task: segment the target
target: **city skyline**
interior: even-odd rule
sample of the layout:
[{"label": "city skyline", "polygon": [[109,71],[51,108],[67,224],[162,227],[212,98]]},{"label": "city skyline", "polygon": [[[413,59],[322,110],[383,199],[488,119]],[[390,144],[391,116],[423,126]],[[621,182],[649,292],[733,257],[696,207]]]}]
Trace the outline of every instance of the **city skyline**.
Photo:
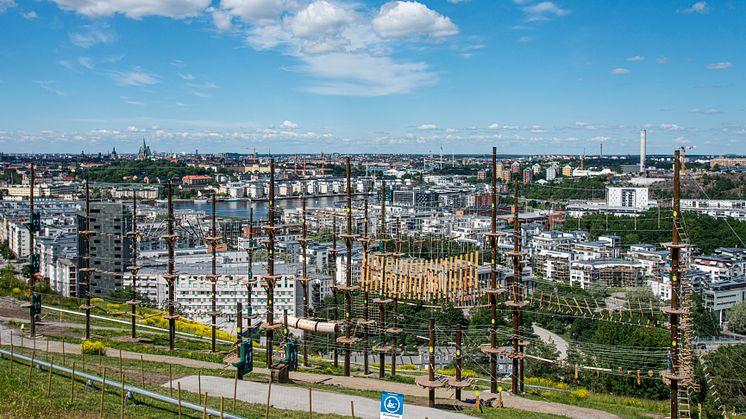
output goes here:
[{"label": "city skyline", "polygon": [[602,142],[605,154],[638,154],[640,129],[648,129],[648,154],[666,154],[679,145],[697,146],[692,154],[746,153],[746,110],[741,102],[745,84],[742,20],[746,4],[726,1],[686,1],[643,3],[517,0],[496,2],[483,0],[382,1],[182,0],[155,2],[132,0],[59,0],[36,2],[0,1],[0,24],[3,28],[0,56],[6,64],[0,71],[0,147],[6,152],[106,152],[135,153],[143,138],[159,152],[256,152],[429,153],[486,153],[493,144],[504,154],[597,154]]}]

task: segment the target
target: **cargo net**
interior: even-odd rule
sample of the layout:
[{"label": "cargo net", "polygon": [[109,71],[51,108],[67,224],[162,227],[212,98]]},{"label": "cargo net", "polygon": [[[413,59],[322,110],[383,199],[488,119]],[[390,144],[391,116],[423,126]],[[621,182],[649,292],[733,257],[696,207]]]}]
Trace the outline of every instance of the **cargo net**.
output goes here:
[{"label": "cargo net", "polygon": [[361,283],[363,290],[384,298],[395,298],[420,302],[424,304],[449,304],[459,307],[470,307],[478,304],[482,293],[478,274],[479,258],[478,251],[458,256],[438,259],[405,258],[397,254],[379,253],[365,255],[362,262]]}]

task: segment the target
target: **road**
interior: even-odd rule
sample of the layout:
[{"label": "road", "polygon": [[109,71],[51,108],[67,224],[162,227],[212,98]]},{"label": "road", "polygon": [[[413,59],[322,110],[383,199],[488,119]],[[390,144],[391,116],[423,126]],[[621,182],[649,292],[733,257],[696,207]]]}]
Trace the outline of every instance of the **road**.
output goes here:
[{"label": "road", "polygon": [[[353,402],[355,417],[375,419],[380,418],[380,400],[318,390],[313,390],[312,395],[312,409],[314,413],[335,414],[347,416],[351,415]],[[301,411],[309,411],[309,393],[307,389],[302,387],[273,384],[270,403],[274,408]],[[267,404],[268,384],[249,381],[238,381],[237,386],[237,399],[250,403]],[[405,399],[404,417],[419,418],[466,419],[470,416],[450,411],[408,404]],[[221,396],[232,400],[234,380],[225,378],[202,376],[201,389],[209,389],[209,396]],[[173,381],[174,388],[180,383],[181,389],[196,393],[199,386],[197,376],[188,376]],[[169,387],[167,382],[163,387]]]},{"label": "road", "polygon": [[543,341],[548,343],[552,340],[556,346],[559,353],[559,360],[564,360],[567,358],[567,354],[569,347],[568,343],[565,339],[558,335],[546,329],[540,327],[536,325],[533,325],[533,332]]}]

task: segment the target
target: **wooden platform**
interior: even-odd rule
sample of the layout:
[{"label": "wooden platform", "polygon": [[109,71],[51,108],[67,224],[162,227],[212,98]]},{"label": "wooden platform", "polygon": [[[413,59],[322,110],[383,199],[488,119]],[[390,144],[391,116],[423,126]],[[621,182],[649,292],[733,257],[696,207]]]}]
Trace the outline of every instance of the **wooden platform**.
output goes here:
[{"label": "wooden platform", "polygon": [[446,380],[446,384],[450,387],[457,389],[461,389],[472,386],[474,382],[473,380],[468,378],[467,379],[461,378],[463,379],[457,381],[455,377],[448,377]]},{"label": "wooden platform", "polygon": [[670,306],[660,307],[660,309],[662,313],[671,315],[672,314],[679,315],[683,315],[689,313],[689,310],[685,309],[686,308],[672,309]]},{"label": "wooden platform", "polygon": [[266,330],[275,330],[279,329],[283,327],[283,323],[276,323],[270,324],[265,322],[260,325],[260,328]]},{"label": "wooden platform", "polygon": [[342,336],[341,336],[336,339],[336,343],[344,344],[345,345],[353,345],[359,342],[361,339],[354,337],[349,337],[349,338]]},{"label": "wooden platform", "polygon": [[388,304],[393,302],[393,299],[383,299],[377,298],[373,300],[373,303],[378,304]]},{"label": "wooden platform", "polygon": [[484,345],[480,345],[480,349],[483,353],[487,354],[500,355],[504,355],[508,353],[506,350],[498,347],[492,348],[490,344],[482,344]]},{"label": "wooden platform", "polygon": [[495,294],[497,295],[502,294],[507,292],[509,291],[505,288],[484,288],[482,290],[484,294]]},{"label": "wooden platform", "polygon": [[527,301],[523,301],[517,302],[513,300],[509,300],[504,302],[505,306],[513,308],[522,308],[526,307],[529,303]]},{"label": "wooden platform", "polygon": [[371,349],[373,350],[371,351],[382,353],[388,353],[392,352],[392,346],[380,345],[374,345]]},{"label": "wooden platform", "polygon": [[415,378],[415,383],[420,387],[432,389],[445,387],[446,383],[445,380],[438,380],[430,381],[428,376],[422,376]]}]

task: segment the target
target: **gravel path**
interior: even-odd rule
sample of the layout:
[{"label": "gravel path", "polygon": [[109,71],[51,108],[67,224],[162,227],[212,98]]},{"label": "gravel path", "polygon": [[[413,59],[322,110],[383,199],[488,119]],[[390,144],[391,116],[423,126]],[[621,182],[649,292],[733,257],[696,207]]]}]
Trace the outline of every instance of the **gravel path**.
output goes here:
[{"label": "gravel path", "polygon": [[551,339],[554,342],[560,354],[558,359],[562,360],[566,359],[569,346],[568,342],[560,336],[546,329],[540,327],[536,325],[533,325],[533,330],[536,335],[543,341],[549,343]]},{"label": "gravel path", "polygon": [[[376,419],[380,418],[380,400],[318,390],[314,390],[312,394],[312,408],[314,413],[336,414],[344,416],[351,416],[352,406],[350,402],[354,403],[355,417],[363,418]],[[270,403],[274,408],[302,411],[309,411],[309,393],[307,389],[301,387],[273,384]],[[249,381],[240,381],[237,385],[237,399],[251,403],[266,404],[269,384]],[[408,404],[405,399],[404,415],[409,418],[467,419],[469,416],[455,412]],[[207,389],[210,396],[221,396],[232,400],[234,380],[218,377],[210,377],[202,376],[202,389]],[[180,382],[182,390],[197,393],[199,385],[197,376],[188,376],[173,381],[174,387]],[[167,382],[163,387],[169,387]]]}]

